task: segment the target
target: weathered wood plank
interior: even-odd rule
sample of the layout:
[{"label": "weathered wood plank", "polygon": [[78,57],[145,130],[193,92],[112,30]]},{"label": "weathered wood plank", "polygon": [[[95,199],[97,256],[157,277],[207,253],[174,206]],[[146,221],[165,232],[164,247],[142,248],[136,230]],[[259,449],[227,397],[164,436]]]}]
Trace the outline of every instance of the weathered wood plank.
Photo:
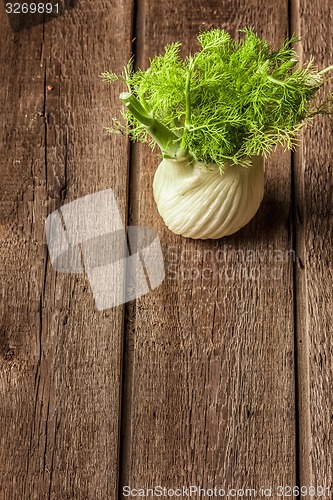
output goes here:
[{"label": "weathered wood plank", "polygon": [[127,208],[127,179],[128,145],[126,138],[109,138],[102,128],[110,123],[115,100],[108,87],[97,76],[106,69],[120,71],[123,63],[130,55],[132,2],[128,0],[113,2],[98,0],[93,3],[83,0],[63,16],[46,24],[12,34],[4,9],[0,10],[1,30],[0,80],[1,84],[1,172],[0,225],[1,291],[0,381],[1,398],[0,419],[1,436],[0,461],[0,495],[2,499],[55,498],[63,500],[77,498],[113,498],[117,491],[118,471],[118,444],[121,377],[123,306],[103,312],[96,312],[89,284],[83,275],[60,274],[53,270],[47,258],[44,230],[46,216],[61,205],[84,195],[112,187],[119,201],[119,207],[125,223]]},{"label": "weathered wood plank", "polygon": [[[302,138],[302,146],[295,158],[296,237],[298,258],[297,275],[297,324],[299,380],[300,467],[300,484],[308,485],[330,486],[332,491],[333,461],[332,449],[333,401],[332,387],[333,369],[332,315],[333,305],[332,273],[333,245],[333,225],[332,194],[333,190],[332,163],[333,146],[332,139],[332,123],[325,117],[316,118],[314,125],[305,129]],[[333,45],[332,8],[329,0],[317,1],[302,0],[294,3],[294,30],[303,36],[300,54],[302,60],[307,61],[312,55],[320,69],[333,64]],[[326,84],[324,92],[333,91],[332,82]],[[326,490],[323,498],[331,498],[331,494]]]},{"label": "weathered wood plank", "polygon": [[[145,147],[137,146],[134,157],[131,205],[132,220],[142,225],[151,225],[158,228],[163,244],[167,277],[159,289],[138,300],[136,306],[128,310],[124,423],[123,428],[129,432],[124,441],[121,484],[136,487],[200,484],[205,488],[215,486],[242,488],[296,483],[294,414],[293,287],[292,275],[293,261],[291,234],[289,230],[290,194],[290,156],[281,152],[267,161],[267,182],[265,198],[262,207],[254,220],[235,236],[218,241],[192,241],[173,235],[163,226],[152,197],[152,179],[159,160]],[[199,29],[220,26],[234,33],[245,25],[251,25],[276,45],[282,42],[288,31],[288,2],[222,1],[193,1],[189,3],[169,0],[162,3],[143,1],[139,3],[137,34],[137,64],[146,68],[149,57],[162,51],[165,44],[177,40],[184,42],[184,51],[196,49],[195,39]]]}]

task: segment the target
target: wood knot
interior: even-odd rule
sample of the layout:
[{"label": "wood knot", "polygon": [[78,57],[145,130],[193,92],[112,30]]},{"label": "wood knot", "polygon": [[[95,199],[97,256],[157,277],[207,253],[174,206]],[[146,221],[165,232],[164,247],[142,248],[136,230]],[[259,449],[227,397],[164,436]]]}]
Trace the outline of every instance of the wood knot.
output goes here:
[{"label": "wood knot", "polygon": [[13,349],[9,347],[3,349],[3,359],[6,361],[10,361],[14,358],[15,354],[15,353],[14,349]]}]

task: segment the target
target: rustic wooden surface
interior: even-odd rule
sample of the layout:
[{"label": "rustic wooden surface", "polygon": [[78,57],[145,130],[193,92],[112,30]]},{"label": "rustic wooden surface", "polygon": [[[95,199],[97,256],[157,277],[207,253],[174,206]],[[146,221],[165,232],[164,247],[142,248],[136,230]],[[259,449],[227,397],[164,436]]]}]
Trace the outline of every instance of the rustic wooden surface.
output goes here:
[{"label": "rustic wooden surface", "polygon": [[[300,479],[302,483],[317,484],[332,484],[333,472],[333,397],[332,390],[333,368],[333,343],[332,339],[333,309],[332,267],[333,253],[332,243],[333,237],[333,224],[332,195],[333,191],[332,158],[333,145],[332,141],[333,121],[319,119],[312,126],[306,128],[303,134],[302,146],[296,157],[295,166],[296,228],[296,243],[298,254],[298,264],[296,268],[296,282],[299,286],[297,297],[298,312],[297,317],[297,341],[299,356],[299,377],[300,455]],[[319,67],[323,68],[332,64],[333,58],[333,39],[332,8],[328,2],[313,2],[305,0],[295,5],[294,20],[295,26],[304,36],[300,52],[301,58],[307,60],[313,54]],[[331,92],[333,86],[330,82]]]},{"label": "rustic wooden surface", "polygon": [[[304,61],[314,54],[320,68],[333,63],[332,11],[328,0],[261,1],[253,0],[132,1],[82,0],[62,16],[47,23],[13,33],[1,3],[0,105],[2,119],[0,129],[0,271],[1,275],[0,372],[1,405],[0,410],[0,499],[122,499],[122,487],[183,486],[257,488],[281,485],[332,485],[332,468],[332,303],[332,124],[322,117],[304,131],[302,146],[295,156],[279,151],[266,162],[266,195],[256,218],[236,235],[219,241],[190,241],[173,235],[164,227],[152,198],[152,182],[158,159],[144,145],[130,147],[125,137],[109,137],[103,129],[118,106],[119,87],[108,88],[97,76],[106,69],[119,71],[134,49],[137,65],[142,67],[170,41],[181,40],[185,51],[196,49],[195,37],[199,29],[220,26],[234,34],[245,25],[250,25],[277,46],[292,30],[305,36],[299,52]],[[166,279],[158,289],[132,303],[102,312],[96,311],[88,282],[83,275],[57,273],[49,263],[43,226],[47,215],[69,201],[110,186],[115,190],[122,216],[130,223],[157,227],[165,256]]]},{"label": "rustic wooden surface", "polygon": [[[164,245],[166,272],[165,282],[156,292],[137,301],[136,310],[132,311],[128,339],[133,347],[125,365],[125,381],[131,364],[133,374],[127,384],[128,391],[125,429],[129,432],[124,451],[122,484],[200,484],[207,488],[217,485],[259,488],[273,480],[275,484],[295,484],[294,372],[293,353],[293,309],[292,258],[278,265],[280,275],[276,281],[271,277],[277,264],[269,256],[269,249],[278,249],[287,254],[292,245],[289,229],[290,197],[290,155],[277,156],[270,160],[267,170],[267,193],[258,217],[244,230],[236,235],[217,242],[188,240],[172,235],[165,227],[157,212],[152,196],[152,182],[157,160],[144,148],[140,148],[140,156],[132,167],[140,172],[133,189],[140,194],[132,211],[138,214],[139,224],[158,227]],[[255,25],[260,33],[277,44],[286,37],[288,28],[287,2],[237,2],[237,7],[226,2],[223,9],[218,2],[194,2],[191,9],[175,0],[160,4],[149,2],[140,3],[137,31],[140,66],[146,66],[149,58],[174,39],[182,40],[185,50],[195,50],[195,35],[203,28],[221,26],[233,32],[244,25]],[[175,268],[179,274],[198,270],[198,277],[191,279],[173,276]],[[257,252],[259,257],[253,262],[238,250]],[[225,267],[239,271],[232,280],[225,276]],[[218,249],[225,251],[228,263],[218,261]],[[260,278],[247,279],[242,277],[252,272],[254,267]],[[271,219],[275,225],[267,232]],[[209,270],[216,271],[215,278]]]},{"label": "rustic wooden surface", "polygon": [[124,307],[96,312],[89,284],[83,275],[55,273],[47,258],[44,230],[46,216],[61,205],[78,197],[112,186],[119,200],[119,205],[125,223],[127,208],[128,143],[124,138],[109,139],[103,129],[108,123],[108,111],[115,107],[116,98],[97,76],[111,64],[120,71],[131,50],[131,26],[132,4],[128,1],[112,2],[100,0],[93,3],[81,0],[77,7],[56,20],[13,34],[1,5],[1,202],[1,295],[0,380],[1,396],[0,423],[2,443],[0,454],[0,499],[32,499],[112,498],[118,483],[122,340]]}]

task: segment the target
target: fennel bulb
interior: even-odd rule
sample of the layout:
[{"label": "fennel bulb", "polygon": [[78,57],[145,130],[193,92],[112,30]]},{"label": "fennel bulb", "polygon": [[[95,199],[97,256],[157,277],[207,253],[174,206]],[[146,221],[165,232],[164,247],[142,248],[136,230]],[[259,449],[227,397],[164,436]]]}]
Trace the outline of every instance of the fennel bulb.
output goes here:
[{"label": "fennel bulb", "polygon": [[263,157],[257,156],[251,158],[251,164],[248,168],[241,165],[225,165],[222,175],[216,163],[206,166],[203,162],[184,160],[163,159],[156,171],[153,184],[153,191],[158,210],[166,225],[172,232],[194,239],[214,239],[233,234],[250,221],[258,210],[264,194],[264,166]]},{"label": "fennel bulb", "polygon": [[238,41],[219,28],[201,32],[198,37],[200,51],[183,59],[179,56],[180,42],[165,46],[165,53],[150,60],[148,70],[134,70],[132,59],[120,76],[110,72],[103,73],[102,77],[109,82],[120,80],[127,86],[127,91],[119,95],[124,107],[122,114],[125,124],[115,119],[109,131],[128,134],[132,140],[150,143],[153,148],[157,145],[160,149],[163,159],[156,172],[153,189],[158,211],[171,231],[192,238],[218,238],[233,233],[246,224],[256,213],[263,195],[263,158],[272,153],[278,144],[289,150],[295,149],[300,128],[319,114],[331,114],[333,97],[329,94],[319,106],[312,101],[325,81],[325,73],[332,70],[332,65],[318,72],[312,61],[295,68],[299,57],[291,45],[300,39],[296,37],[288,38],[277,51],[249,28],[243,28],[244,38]]}]

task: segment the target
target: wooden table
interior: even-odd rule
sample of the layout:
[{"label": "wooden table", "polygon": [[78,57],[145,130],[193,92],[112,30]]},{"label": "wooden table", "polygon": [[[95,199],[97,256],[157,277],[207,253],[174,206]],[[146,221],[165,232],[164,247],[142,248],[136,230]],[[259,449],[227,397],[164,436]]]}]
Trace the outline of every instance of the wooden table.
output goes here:
[{"label": "wooden table", "polygon": [[[235,235],[218,241],[192,241],[173,235],[164,226],[152,198],[152,181],[158,160],[145,145],[130,146],[126,137],[108,135],[105,128],[120,108],[118,96],[122,85],[109,86],[98,77],[105,69],[120,72],[133,51],[138,67],[146,67],[149,59],[174,40],[183,41],[183,51],[196,51],[196,33],[204,28],[223,27],[235,35],[243,26],[252,26],[277,47],[292,31],[305,36],[299,47],[301,61],[313,55],[320,69],[333,63],[333,13],[330,0],[196,0],[134,1],[80,0],[57,19],[14,31],[1,4],[0,103],[1,115],[0,138],[0,253],[1,265],[0,381],[1,399],[0,500],[53,499],[122,499],[122,487],[145,488],[159,485],[171,488],[192,485],[241,489],[273,486],[272,498],[278,498],[277,485],[331,486],[333,474],[332,339],[333,305],[333,228],[332,123],[325,117],[317,118],[312,126],[304,129],[297,155],[279,151],[266,161],[266,193],[261,209],[248,226]],[[72,200],[110,187],[114,189],[124,222],[157,228],[162,243],[167,274],[162,286],[136,301],[100,312],[96,310],[89,283],[83,274],[57,273],[49,262],[44,227],[47,215]],[[327,489],[322,497],[317,493],[311,498],[330,498]]]}]

